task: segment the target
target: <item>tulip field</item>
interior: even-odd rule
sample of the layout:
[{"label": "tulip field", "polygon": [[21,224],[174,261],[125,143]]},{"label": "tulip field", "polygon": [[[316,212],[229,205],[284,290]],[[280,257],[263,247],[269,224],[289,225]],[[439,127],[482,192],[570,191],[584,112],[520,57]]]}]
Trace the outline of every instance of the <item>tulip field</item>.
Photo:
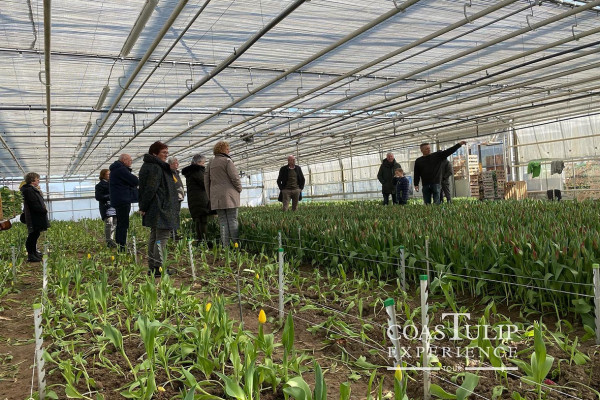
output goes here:
[{"label": "tulip field", "polygon": [[[239,209],[240,241],[229,248],[181,241],[170,242],[163,267],[177,273],[159,278],[147,276],[145,258],[147,232],[136,215],[132,219],[130,243],[136,238],[137,254],[120,254],[104,246],[102,221],[55,222],[40,240],[47,248],[47,287],[43,290],[43,264],[24,262],[25,227],[18,223],[0,237],[0,399],[40,399],[38,378],[31,366],[34,358],[32,304],[41,304],[46,388],[45,399],[294,399],[298,400],[349,399],[600,399],[600,350],[596,345],[593,264],[599,263],[600,202],[456,202],[452,204],[429,208],[413,202],[407,206],[382,206],[375,202],[302,203],[297,212],[284,213],[276,206]],[[279,317],[279,233],[283,252],[283,318]],[[183,210],[181,233],[189,237],[191,221]],[[400,333],[394,342],[388,311],[393,314]],[[425,340],[434,349],[426,359],[422,346]],[[390,350],[403,349],[400,364]],[[217,239],[219,228],[212,219],[212,238]],[[401,279],[402,250],[406,282]]]}]

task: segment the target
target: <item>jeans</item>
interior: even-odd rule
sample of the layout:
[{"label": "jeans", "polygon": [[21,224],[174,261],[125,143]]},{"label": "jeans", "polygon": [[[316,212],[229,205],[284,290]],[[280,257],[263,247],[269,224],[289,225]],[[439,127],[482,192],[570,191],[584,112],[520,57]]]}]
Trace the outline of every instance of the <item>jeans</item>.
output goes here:
[{"label": "jeans", "polygon": [[116,244],[114,240],[115,231],[116,227],[117,219],[116,217],[107,217],[104,221],[105,225],[104,234],[105,232],[105,238],[107,245],[107,246],[111,248],[116,247]]},{"label": "jeans", "polygon": [[388,205],[389,203],[389,196],[391,195],[393,204],[397,204],[396,195],[395,193],[383,193],[383,205]]},{"label": "jeans", "polygon": [[423,198],[425,204],[431,204],[432,200],[432,195],[434,204],[440,204],[440,200],[441,184],[423,184],[422,188]]},{"label": "jeans", "polygon": [[118,246],[118,251],[126,251],[127,233],[129,226],[129,216],[131,208],[131,204],[123,204],[125,205],[114,206],[116,213],[117,222],[116,226],[115,235],[115,240]]},{"label": "jeans", "polygon": [[162,266],[162,258],[165,254],[167,244],[171,231],[172,230],[166,229],[159,229],[155,227],[152,227],[150,233],[148,245],[148,264],[150,272],[158,273],[158,269]]},{"label": "jeans", "polygon": [[287,211],[289,204],[290,198],[292,201],[292,211],[296,211],[298,205],[300,193],[301,193],[301,189],[284,189],[281,191],[282,195],[283,211]]},{"label": "jeans", "polygon": [[35,256],[37,252],[37,241],[40,237],[41,231],[37,230],[34,230],[28,234],[26,241],[26,246],[27,252],[29,256]]},{"label": "jeans", "polygon": [[229,245],[230,241],[235,243],[238,242],[238,233],[237,208],[232,208],[230,209],[218,209],[217,212],[219,223],[221,235],[221,240],[224,247]]}]

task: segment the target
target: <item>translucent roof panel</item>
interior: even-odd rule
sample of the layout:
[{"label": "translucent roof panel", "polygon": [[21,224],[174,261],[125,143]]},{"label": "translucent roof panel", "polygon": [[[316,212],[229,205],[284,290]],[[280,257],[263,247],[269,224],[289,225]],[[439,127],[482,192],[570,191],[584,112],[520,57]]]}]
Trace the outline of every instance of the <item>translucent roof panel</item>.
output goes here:
[{"label": "translucent roof panel", "polygon": [[[469,2],[450,0],[246,0],[144,0],[91,2],[80,0],[54,0],[46,9],[42,0],[21,1],[7,0],[0,4],[0,134],[0,177],[17,177],[27,170],[55,176],[94,176],[122,153],[132,154],[136,170],[151,143],[163,140],[184,164],[195,152],[209,154],[217,140],[229,140],[233,155],[249,172],[272,168],[293,151],[309,165],[353,155],[379,154],[381,149],[412,148],[423,140],[449,141],[488,135],[514,127],[528,135],[521,127],[562,120],[561,138],[584,131],[569,119],[599,112],[600,1],[569,1],[481,0]],[[554,139],[550,129],[530,129]]]}]

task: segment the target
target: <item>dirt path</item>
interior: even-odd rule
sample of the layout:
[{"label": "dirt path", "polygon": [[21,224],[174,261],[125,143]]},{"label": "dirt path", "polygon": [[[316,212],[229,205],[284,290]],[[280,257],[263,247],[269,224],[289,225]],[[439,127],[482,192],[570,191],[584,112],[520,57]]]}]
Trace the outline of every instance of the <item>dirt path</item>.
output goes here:
[{"label": "dirt path", "polygon": [[[0,400],[22,400],[28,398],[31,394],[31,385],[33,366],[34,350],[33,303],[39,300],[41,293],[41,274],[36,270],[41,268],[41,263],[27,263],[20,266],[17,281],[10,293],[0,300]],[[37,390],[37,379],[32,390]]]}]

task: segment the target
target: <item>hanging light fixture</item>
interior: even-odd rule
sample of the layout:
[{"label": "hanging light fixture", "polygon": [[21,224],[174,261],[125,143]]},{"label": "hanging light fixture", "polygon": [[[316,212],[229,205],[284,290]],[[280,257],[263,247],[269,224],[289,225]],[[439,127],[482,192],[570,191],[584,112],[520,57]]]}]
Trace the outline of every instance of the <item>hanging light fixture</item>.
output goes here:
[{"label": "hanging light fixture", "polygon": [[119,54],[120,57],[126,57],[134,46],[146,24],[150,18],[159,0],[147,0],[135,23],[128,36]]},{"label": "hanging light fixture", "polygon": [[99,111],[102,107],[105,101],[107,96],[110,91],[110,88],[107,84],[102,90],[101,94],[94,108],[94,110]]}]

